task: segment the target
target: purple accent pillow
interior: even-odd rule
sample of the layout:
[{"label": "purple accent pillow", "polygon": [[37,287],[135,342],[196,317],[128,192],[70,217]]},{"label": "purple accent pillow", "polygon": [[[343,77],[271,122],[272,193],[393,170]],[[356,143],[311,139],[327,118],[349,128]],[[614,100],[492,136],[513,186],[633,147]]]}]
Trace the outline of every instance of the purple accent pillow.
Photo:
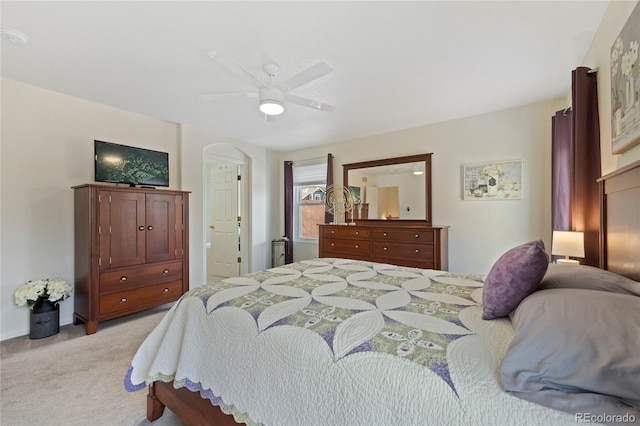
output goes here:
[{"label": "purple accent pillow", "polygon": [[519,305],[521,301],[535,290],[545,274],[549,264],[549,257],[545,250],[543,240],[539,240],[526,243],[511,249],[502,255],[494,264],[486,278],[483,290],[483,319],[489,320],[507,316]]}]

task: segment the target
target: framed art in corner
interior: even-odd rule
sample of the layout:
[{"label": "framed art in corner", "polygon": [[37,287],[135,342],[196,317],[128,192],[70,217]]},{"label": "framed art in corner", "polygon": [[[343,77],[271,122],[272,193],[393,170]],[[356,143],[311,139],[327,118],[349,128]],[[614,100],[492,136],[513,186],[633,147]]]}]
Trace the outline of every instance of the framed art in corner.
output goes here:
[{"label": "framed art in corner", "polygon": [[610,64],[611,86],[611,124],[612,150],[613,154],[619,154],[640,143],[640,70],[638,56],[640,37],[640,2],[635,7],[620,33],[611,48]]},{"label": "framed art in corner", "polygon": [[463,200],[507,200],[522,199],[522,160],[509,161],[491,162],[463,165]]}]

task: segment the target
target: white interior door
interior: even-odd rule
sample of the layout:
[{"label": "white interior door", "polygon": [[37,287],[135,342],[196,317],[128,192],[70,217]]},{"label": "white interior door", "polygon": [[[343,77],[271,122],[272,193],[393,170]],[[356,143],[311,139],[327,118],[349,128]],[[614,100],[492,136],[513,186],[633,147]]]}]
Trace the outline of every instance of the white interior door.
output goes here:
[{"label": "white interior door", "polygon": [[230,277],[239,275],[240,243],[240,218],[238,198],[239,180],[239,166],[235,164],[221,164],[210,167],[210,223],[209,228],[211,244],[207,252],[207,277]]}]

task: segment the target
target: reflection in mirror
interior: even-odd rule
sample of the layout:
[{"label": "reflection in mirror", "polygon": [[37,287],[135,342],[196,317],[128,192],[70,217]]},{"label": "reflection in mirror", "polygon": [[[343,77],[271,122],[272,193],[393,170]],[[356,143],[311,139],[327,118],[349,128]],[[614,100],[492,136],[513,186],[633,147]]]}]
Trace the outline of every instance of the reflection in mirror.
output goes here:
[{"label": "reflection in mirror", "polygon": [[401,157],[343,165],[343,175],[344,183],[353,192],[356,204],[354,208],[353,217],[357,220],[422,220],[430,222],[431,212],[431,153],[413,156]]}]

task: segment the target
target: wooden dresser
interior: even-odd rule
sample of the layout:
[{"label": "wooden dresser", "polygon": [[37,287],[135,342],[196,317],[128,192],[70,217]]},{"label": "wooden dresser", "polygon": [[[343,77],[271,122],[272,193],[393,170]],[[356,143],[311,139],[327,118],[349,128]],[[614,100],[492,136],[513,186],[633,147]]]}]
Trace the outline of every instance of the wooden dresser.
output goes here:
[{"label": "wooden dresser", "polygon": [[188,192],[88,184],[74,187],[75,243],[75,287],[74,324],[84,323],[86,334],[96,333],[99,322],[126,315],[177,300],[189,288],[188,263]]},{"label": "wooden dresser", "polygon": [[371,220],[358,222],[354,225],[340,225],[320,224],[319,241],[319,257],[346,258],[371,261],[427,269],[448,270],[448,226],[435,227],[416,221],[399,221]]}]

